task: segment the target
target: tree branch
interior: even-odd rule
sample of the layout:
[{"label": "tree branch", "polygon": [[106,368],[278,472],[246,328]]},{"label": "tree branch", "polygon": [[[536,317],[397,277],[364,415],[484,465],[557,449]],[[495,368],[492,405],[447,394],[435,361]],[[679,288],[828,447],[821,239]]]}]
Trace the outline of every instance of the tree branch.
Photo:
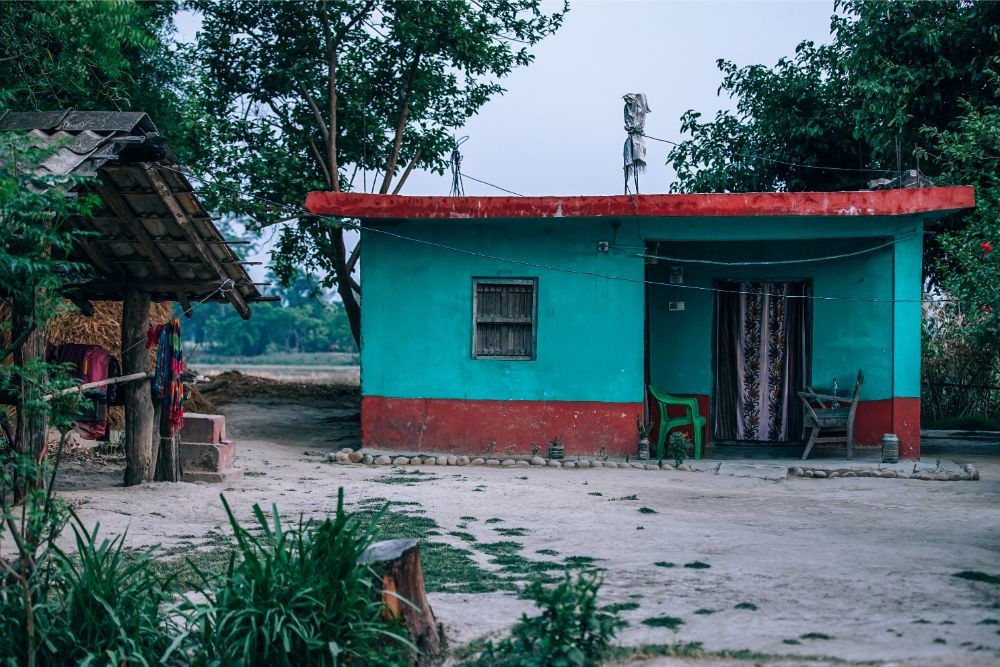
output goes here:
[{"label": "tree branch", "polygon": [[399,193],[413,169],[423,150],[418,148],[414,155],[409,162],[397,184],[393,190],[392,194],[395,195]]},{"label": "tree branch", "polygon": [[418,49],[415,53],[408,75],[400,94],[400,111],[394,138],[393,147],[386,168],[385,175],[379,193],[384,195],[388,192],[395,170],[398,159],[406,123],[410,110],[408,101],[422,54],[422,50]]}]

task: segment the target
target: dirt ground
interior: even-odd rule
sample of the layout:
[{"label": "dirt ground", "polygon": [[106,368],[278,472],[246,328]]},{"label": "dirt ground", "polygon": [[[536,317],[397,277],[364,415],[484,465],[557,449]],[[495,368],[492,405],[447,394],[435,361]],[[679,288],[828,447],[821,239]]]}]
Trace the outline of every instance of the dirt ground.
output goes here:
[{"label": "dirt ground", "polygon": [[[1000,455],[1000,447],[974,449],[954,459],[974,462],[984,478],[976,483],[863,478],[763,480],[698,473],[600,469],[572,470],[535,468],[437,467],[430,482],[385,484],[377,480],[400,475],[399,468],[331,464],[323,454],[357,442],[357,396],[301,398],[250,400],[221,404],[230,437],[238,441],[238,466],[247,471],[244,479],[228,485],[154,484],[122,489],[119,469],[82,461],[67,463],[61,493],[76,506],[85,523],[101,522],[102,533],[127,532],[128,545],[193,543],[228,529],[218,495],[223,491],[241,519],[249,518],[252,503],[277,504],[284,516],[320,516],[333,511],[339,486],[352,504],[373,497],[412,503],[414,515],[433,518],[442,528],[435,540],[465,548],[470,540],[446,534],[460,529],[481,542],[499,539],[521,542],[525,553],[552,550],[563,556],[591,557],[604,570],[603,603],[638,603],[621,615],[631,623],[618,637],[623,645],[701,642],[707,651],[745,650],[779,657],[751,661],[658,659],[633,664],[658,665],[802,664],[806,656],[825,656],[832,660],[917,665],[1000,665],[1000,586],[953,577],[966,569],[1000,576]],[[453,647],[500,632],[533,607],[511,593],[438,593],[429,596]],[[642,624],[643,619],[671,616],[684,621],[676,630]],[[483,553],[471,553],[488,578],[495,569]],[[498,538],[496,525],[523,529],[523,535]],[[699,561],[709,567],[683,567]]]}]

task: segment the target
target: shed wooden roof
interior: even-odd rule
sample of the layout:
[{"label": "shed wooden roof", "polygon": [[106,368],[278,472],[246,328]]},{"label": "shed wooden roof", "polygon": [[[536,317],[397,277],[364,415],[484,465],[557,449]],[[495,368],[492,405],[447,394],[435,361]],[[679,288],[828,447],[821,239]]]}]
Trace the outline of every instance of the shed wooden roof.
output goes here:
[{"label": "shed wooden roof", "polygon": [[119,300],[130,286],[149,293],[155,301],[179,301],[187,312],[195,301],[229,301],[245,319],[250,317],[250,303],[271,299],[262,295],[244,268],[245,263],[235,254],[199,200],[190,183],[147,115],[139,112],[8,112],[0,115],[0,131],[23,131],[47,143],[59,142],[56,152],[38,166],[39,171],[93,177],[81,189],[98,194],[102,203],[91,217],[73,219],[70,224],[95,233],[77,239],[70,258],[93,266],[95,279],[71,288],[74,297],[99,300]]}]

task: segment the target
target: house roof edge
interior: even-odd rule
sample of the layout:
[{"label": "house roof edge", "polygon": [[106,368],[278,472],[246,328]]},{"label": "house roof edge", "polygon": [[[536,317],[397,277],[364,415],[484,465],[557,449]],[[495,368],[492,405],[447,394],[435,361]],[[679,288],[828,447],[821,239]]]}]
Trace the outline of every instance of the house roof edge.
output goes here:
[{"label": "house roof edge", "polygon": [[941,215],[975,207],[975,193],[972,185],[910,189],[830,192],[673,194],[594,196],[502,197],[409,196],[315,191],[307,195],[306,208],[314,214],[375,220],[617,217],[786,217],[813,216],[834,217],[889,216],[921,214]]}]

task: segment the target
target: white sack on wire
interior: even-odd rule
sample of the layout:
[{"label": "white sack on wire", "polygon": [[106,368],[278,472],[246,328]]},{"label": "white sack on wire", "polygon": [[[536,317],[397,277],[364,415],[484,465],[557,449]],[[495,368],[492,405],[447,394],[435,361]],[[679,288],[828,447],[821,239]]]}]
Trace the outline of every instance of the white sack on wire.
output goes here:
[{"label": "white sack on wire", "polygon": [[646,148],[644,138],[644,127],[646,114],[651,112],[644,94],[636,93],[634,94],[627,94],[622,98],[625,100],[624,113],[625,130],[628,134],[623,150],[624,162],[624,171],[627,194],[629,176],[631,175],[635,184],[636,193],[638,193],[638,174],[646,169]]}]

